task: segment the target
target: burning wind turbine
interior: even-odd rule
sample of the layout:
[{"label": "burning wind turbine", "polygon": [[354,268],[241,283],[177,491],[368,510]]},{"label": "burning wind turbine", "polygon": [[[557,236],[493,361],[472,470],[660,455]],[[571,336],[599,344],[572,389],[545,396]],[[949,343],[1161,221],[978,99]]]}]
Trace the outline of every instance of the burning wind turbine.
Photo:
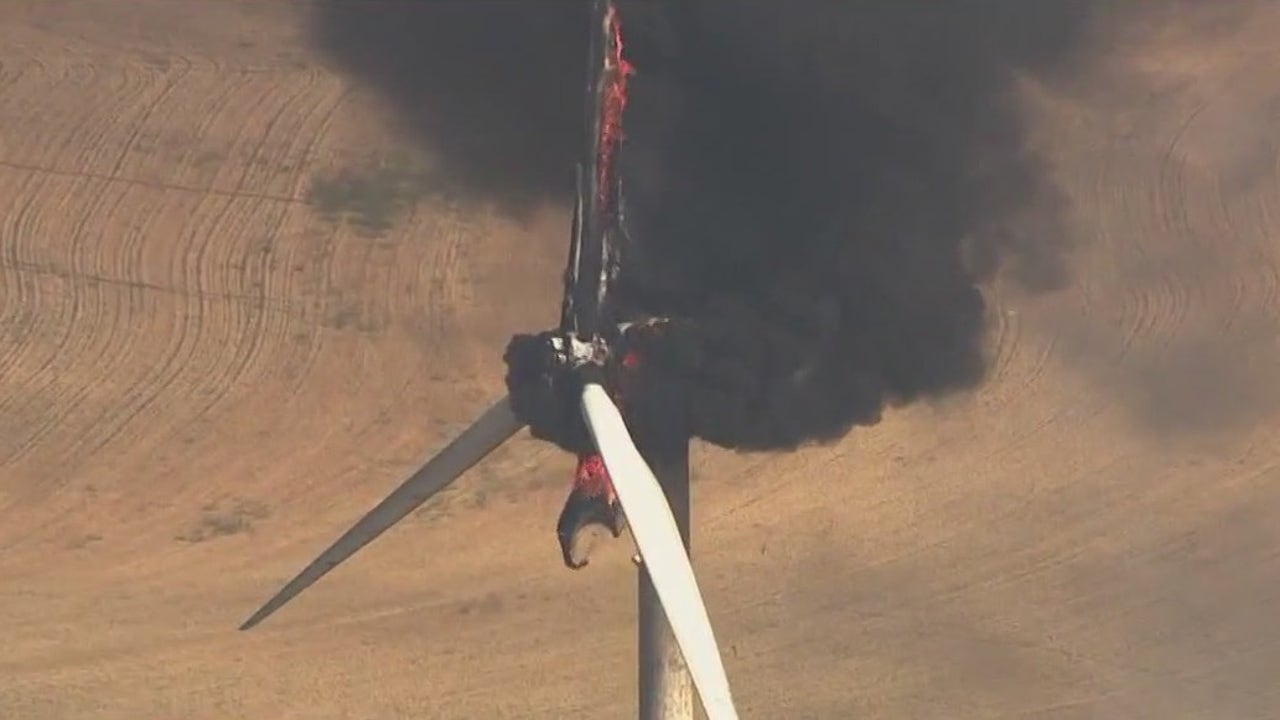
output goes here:
[{"label": "burning wind turbine", "polygon": [[574,484],[557,527],[566,565],[577,569],[587,563],[575,550],[576,536],[588,524],[604,524],[618,537],[626,521],[710,720],[734,720],[737,716],[722,659],[690,561],[662,489],[633,440],[619,405],[626,406],[627,379],[641,359],[633,344],[648,334],[664,332],[661,318],[624,322],[610,300],[610,285],[618,276],[620,249],[626,233],[617,158],[631,66],[623,56],[621,24],[613,0],[594,0],[588,90],[589,144],[578,169],[578,187],[560,326],[556,331],[515,337],[507,351],[509,395],[496,402],[472,425],[368,513],[247,620],[239,629],[248,631],[449,484],[528,424],[537,436],[542,428],[521,418],[539,415],[539,408],[558,407],[581,417],[579,422],[558,418],[558,428],[571,427],[576,439],[557,438],[557,442],[574,447],[579,459]]}]

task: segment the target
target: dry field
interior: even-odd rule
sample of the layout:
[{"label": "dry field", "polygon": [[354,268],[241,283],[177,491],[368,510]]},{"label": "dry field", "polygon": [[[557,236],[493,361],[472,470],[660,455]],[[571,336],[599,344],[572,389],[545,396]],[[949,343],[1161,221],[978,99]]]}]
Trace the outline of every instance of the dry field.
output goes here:
[{"label": "dry field", "polygon": [[[510,333],[552,323],[568,215],[559,207],[516,220],[443,201],[425,179],[430,154],[401,130],[384,98],[322,59],[307,38],[305,3],[222,0],[9,0],[0,37],[0,717],[6,720],[389,720],[395,718],[594,718],[634,716],[634,572],[618,543],[581,574],[562,569],[552,527],[567,487],[571,459],[522,438],[251,634],[235,631],[246,615],[501,389],[501,349]],[[1067,288],[1033,297],[1000,280],[991,285],[995,365],[989,383],[965,399],[892,411],[881,425],[795,456],[741,456],[696,449],[695,557],[745,718],[1241,720],[1280,717],[1280,56],[1280,7],[1244,2],[1218,17],[1190,2],[1099,43],[1110,49],[1063,83],[1022,82],[1017,88],[1030,128],[1065,196],[1074,268]]]}]

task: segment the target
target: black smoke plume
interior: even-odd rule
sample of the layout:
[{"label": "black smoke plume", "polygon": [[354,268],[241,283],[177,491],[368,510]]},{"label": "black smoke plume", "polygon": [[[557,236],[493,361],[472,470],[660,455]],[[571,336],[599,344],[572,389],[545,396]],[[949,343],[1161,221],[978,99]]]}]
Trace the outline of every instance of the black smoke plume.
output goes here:
[{"label": "black smoke plume", "polygon": [[[1005,266],[1032,289],[1052,289],[1064,280],[1064,251],[1054,191],[1027,147],[1011,84],[1017,73],[1047,74],[1069,59],[1091,10],[1087,0],[989,0],[983,3],[837,2],[757,0],[620,1],[627,58],[634,64],[621,161],[630,235],[616,300],[625,315],[671,317],[659,330],[630,337],[643,361],[627,380],[626,407],[633,421],[660,432],[687,433],[730,448],[777,449],[841,437],[854,425],[875,423],[886,406],[971,388],[984,377],[984,303],[978,285]],[[333,6],[326,17],[330,44],[367,71],[380,63],[393,69],[380,77],[421,121],[429,142],[457,171],[467,194],[514,208],[533,199],[565,198],[583,132],[580,94],[586,53],[586,3],[421,3],[392,22],[391,35],[413,38],[396,52],[383,37],[343,25],[375,24]],[[584,440],[570,394],[535,371],[535,336],[517,336],[508,350],[509,382],[535,433],[576,452]],[[345,47],[335,39],[354,35],[366,41]]]}]

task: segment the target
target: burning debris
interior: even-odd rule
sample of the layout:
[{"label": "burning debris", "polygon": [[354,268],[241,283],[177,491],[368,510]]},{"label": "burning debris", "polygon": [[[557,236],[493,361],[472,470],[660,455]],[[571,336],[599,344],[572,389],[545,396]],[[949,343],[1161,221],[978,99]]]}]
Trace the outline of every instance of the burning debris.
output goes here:
[{"label": "burning debris", "polygon": [[572,489],[557,523],[557,534],[566,566],[572,569],[579,569],[588,565],[591,546],[582,535],[590,532],[596,527],[604,528],[615,538],[619,537],[625,528],[625,519],[602,457],[595,452],[579,455]]}]

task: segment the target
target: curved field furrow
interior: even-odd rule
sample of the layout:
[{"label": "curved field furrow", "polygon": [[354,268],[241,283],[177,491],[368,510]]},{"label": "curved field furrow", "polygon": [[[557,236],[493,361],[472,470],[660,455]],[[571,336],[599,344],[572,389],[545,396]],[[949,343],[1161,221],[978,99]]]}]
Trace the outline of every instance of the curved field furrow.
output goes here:
[{"label": "curved field furrow", "polygon": [[[147,358],[146,371],[136,377],[123,393],[123,402],[118,413],[108,421],[100,423],[96,428],[92,447],[94,451],[100,450],[124,432],[152,406],[169,398],[174,385],[182,375],[204,369],[193,361],[203,356],[206,343],[212,342],[214,347],[221,347],[227,337],[223,328],[208,326],[218,319],[217,313],[223,304],[216,301],[217,284],[206,284],[197,279],[203,270],[203,251],[211,241],[210,230],[199,223],[180,238],[177,245],[187,251],[176,256],[186,277],[179,280],[182,284],[195,287],[197,292],[182,296],[184,301],[172,313],[173,327],[166,335],[169,341],[157,348],[155,354]],[[206,197],[192,206],[192,216],[217,215],[215,208],[224,208],[235,201]],[[189,392],[198,392],[203,389],[198,386]]]},{"label": "curved field furrow", "polygon": [[456,369],[450,367],[455,349],[441,344],[437,339],[453,337],[460,323],[453,315],[458,267],[465,243],[472,238],[474,225],[470,221],[447,215],[425,219],[422,238],[427,245],[426,252],[415,253],[417,272],[404,279],[414,287],[414,295],[408,300],[416,311],[411,327],[418,333],[428,360],[436,369],[432,374],[438,377],[452,377]]},{"label": "curved field furrow", "polygon": [[1191,298],[1182,274],[1176,267],[1180,248],[1193,240],[1193,231],[1186,204],[1187,190],[1185,161],[1178,147],[1179,141],[1202,107],[1190,113],[1175,135],[1169,140],[1155,178],[1145,176],[1139,179],[1140,186],[1151,185],[1155,194],[1151,202],[1155,217],[1148,219],[1151,225],[1133,237],[1133,246],[1137,254],[1134,267],[1143,281],[1135,283],[1122,311],[1129,319],[1129,328],[1122,347],[1126,351],[1134,345],[1149,346],[1165,342],[1176,333],[1185,318]]},{"label": "curved field furrow", "polygon": [[[334,229],[295,243],[290,243],[288,255],[282,258],[283,271],[290,275],[290,286],[300,295],[308,295],[312,299],[304,308],[315,304],[317,299],[327,296]],[[319,317],[304,310],[298,319],[299,326],[288,339],[292,351],[281,366],[290,403],[298,393],[322,349],[324,334],[319,331]],[[336,83],[317,106],[319,121],[311,130],[309,135],[300,132],[298,140],[307,139],[300,153],[291,190],[292,194],[302,196],[308,179],[305,170],[319,162],[318,152],[322,142],[329,134],[335,118],[344,106],[350,90]],[[313,259],[319,259],[320,267],[314,267]]]},{"label": "curved field furrow", "polygon": [[[252,308],[256,303],[260,309],[249,311],[251,315],[269,314],[274,317],[281,317],[280,313],[270,312],[270,306],[288,303],[267,303],[258,290],[232,286],[224,282],[222,273],[239,261],[230,256],[224,256],[211,262],[220,271],[207,283],[197,279],[204,273],[162,280],[186,288],[195,301],[195,311],[199,317],[195,330],[197,334],[190,347],[194,357],[198,357],[203,363],[193,368],[191,363],[184,361],[174,367],[174,376],[158,384],[154,378],[141,379],[139,385],[151,392],[149,402],[163,398],[168,401],[182,401],[181,395],[154,392],[158,388],[166,388],[181,374],[195,372],[195,382],[180,382],[173,387],[191,388],[191,392],[200,392],[207,403],[216,402],[216,396],[229,388],[232,384],[219,382],[218,368],[226,364],[201,348],[203,341],[199,334],[210,332],[206,311],[216,313],[216,317],[237,317],[241,308]],[[220,126],[225,126],[234,133],[233,148],[239,145],[239,137],[251,143],[262,143],[266,140],[256,137],[243,122],[243,112],[260,104],[258,98],[243,91],[249,87],[235,81],[225,96],[227,100],[236,99],[234,105],[224,102],[221,107],[210,107],[208,111],[221,121],[206,120],[202,129],[211,134]],[[243,171],[230,190],[205,196],[226,198],[210,221],[210,235],[198,238],[202,250],[212,246],[220,250],[225,247],[235,252],[236,246],[222,243],[210,244],[216,239],[215,235],[226,223],[230,212],[241,207],[264,207],[264,193],[246,192],[244,181],[247,171]],[[235,328],[242,323],[231,319],[232,325],[224,329],[213,327],[212,347],[231,352],[246,345],[234,340]],[[98,447],[116,437],[124,426],[116,426],[104,438],[94,441]],[[205,95],[200,86],[187,89],[190,97],[199,99]],[[173,243],[163,243],[156,246],[167,256],[174,257],[165,249]],[[197,409],[188,416],[188,422],[198,419],[201,413]],[[255,225],[261,218],[250,215],[247,222]],[[222,173],[216,173],[209,182],[217,184]],[[239,234],[237,226],[231,225],[225,229]],[[148,406],[145,402],[135,408],[135,413]],[[283,218],[285,208],[272,213]],[[261,228],[264,236],[269,236],[269,226]],[[197,265],[205,263],[202,251]],[[185,314],[191,316],[193,308],[188,308]],[[227,303],[221,298],[236,299]]]},{"label": "curved field furrow", "polygon": [[[45,422],[35,428],[33,443],[44,433],[63,424],[65,414],[76,410],[77,400],[63,402],[62,397],[68,393],[77,399],[88,391],[88,384],[78,387],[69,385],[61,380],[74,374],[68,371],[85,358],[92,363],[101,363],[100,357],[78,353],[68,342],[88,342],[97,331],[109,333],[116,328],[104,328],[95,323],[78,322],[81,311],[94,312],[83,308],[87,300],[81,279],[99,276],[98,263],[92,260],[85,266],[76,247],[85,247],[94,254],[102,247],[101,236],[89,229],[101,224],[109,226],[112,214],[128,197],[127,189],[99,181],[87,180],[82,173],[78,182],[73,181],[69,189],[52,196],[60,200],[49,208],[54,218],[79,217],[65,232],[60,232],[61,226],[26,228],[19,231],[37,233],[43,247],[56,253],[52,262],[64,270],[53,270],[55,275],[68,281],[64,299],[71,309],[71,316],[47,363],[35,371],[35,376],[59,380],[54,403],[64,409],[61,414],[46,417]],[[109,177],[118,174],[120,165],[140,139],[136,129],[122,142],[112,135],[116,123],[101,123],[90,113],[108,111],[117,122],[129,118],[126,112],[90,104],[83,118],[64,134],[51,136],[63,138],[63,148],[70,148],[75,154],[70,160],[75,167],[91,167],[99,163],[104,151],[112,153],[114,167],[105,174]],[[133,121],[141,125],[174,87],[174,79],[148,95],[145,91],[156,86],[154,82],[130,82],[131,78],[148,76],[144,65],[125,63],[120,74],[126,81],[120,87],[105,86],[113,93],[101,100],[113,99],[127,108],[131,102],[141,103],[141,114]],[[71,240],[66,251],[58,251],[47,239],[65,236]],[[128,305],[137,307],[136,288],[129,288]],[[100,199],[113,196],[115,202],[109,207],[102,205]],[[136,97],[121,91],[132,88],[146,97]],[[97,75],[92,72],[86,80],[92,81]]]},{"label": "curved field furrow", "polygon": [[[138,269],[146,265],[133,265],[133,272],[126,272],[121,275],[125,290],[128,294],[128,301],[134,314],[142,310],[140,306],[141,296],[144,296],[152,290],[141,278],[134,282],[128,275],[137,274]],[[121,340],[128,346],[128,338],[133,336],[132,322],[126,322],[119,329]],[[110,434],[117,432],[120,428],[109,421],[109,418],[104,418],[105,421],[96,426],[102,431]],[[103,442],[100,438],[91,433],[81,438],[81,445],[96,446]],[[130,389],[125,389],[124,396],[117,399],[124,405],[128,405],[129,398],[137,394]],[[159,244],[165,255],[168,255],[173,246],[173,242],[161,242]],[[143,314],[140,316],[154,316],[160,306],[151,306],[147,314]],[[106,217],[96,218],[96,222],[110,224],[110,215],[106,215]],[[137,131],[131,134],[137,136]],[[118,167],[114,172],[120,172]],[[168,278],[163,278],[163,281],[168,281]],[[132,237],[138,237],[136,233]],[[128,233],[125,237],[129,237]]]},{"label": "curved field furrow", "polygon": [[[4,376],[8,357],[25,344],[25,339],[32,327],[29,316],[35,312],[33,297],[24,297],[22,278],[17,269],[18,263],[16,252],[10,253],[11,247],[9,243],[0,243],[0,377]],[[22,186],[34,179],[30,174],[3,173],[0,177],[0,197],[17,198],[22,194]],[[8,93],[9,89],[22,76],[22,67],[31,63],[20,61],[11,61],[6,63],[0,63],[0,94]],[[0,152],[6,150],[9,143],[0,135]],[[10,432],[1,432],[0,436],[8,436]],[[5,216],[10,215],[6,209]]]},{"label": "curved field furrow", "polygon": [[[1056,337],[1027,337],[1024,327],[1028,322],[1015,299],[1006,300],[998,295],[992,299],[988,322],[992,326],[989,332],[990,366],[985,386],[975,394],[980,406],[985,413],[1003,413],[1012,405],[1026,402],[1025,393],[1034,392],[1039,384],[1043,373],[1050,367],[1054,352]],[[1031,426],[1037,428],[1052,420],[1055,413],[1049,413]]]},{"label": "curved field furrow", "polygon": [[[37,182],[30,185],[13,217],[12,230],[6,242],[11,244],[11,251],[7,253],[14,271],[28,276],[32,288],[29,321],[32,329],[5,367],[5,381],[11,391],[0,398],[0,414],[22,419],[24,427],[19,440],[11,441],[11,455],[23,452],[31,425],[39,425],[40,418],[57,409],[42,402],[37,388],[48,385],[53,379],[36,374],[36,370],[49,367],[56,360],[57,346],[66,340],[70,323],[67,316],[73,307],[64,296],[68,289],[58,274],[45,273],[31,278],[30,270],[46,270],[50,263],[36,241],[39,236],[35,234],[42,225],[38,202],[47,183]],[[40,414],[34,418],[24,415],[22,409],[36,408]],[[0,463],[9,463],[7,455]]]},{"label": "curved field furrow", "polygon": [[[260,233],[247,232],[242,235],[252,240],[250,246],[239,249],[241,254],[228,262],[232,267],[239,266],[240,281],[229,283],[240,293],[257,296],[258,303],[238,306],[249,311],[242,324],[242,335],[227,345],[238,353],[227,362],[226,375],[218,381],[219,392],[215,392],[198,411],[199,417],[212,410],[230,391],[242,392],[245,385],[272,381],[269,368],[264,368],[249,382],[242,380],[265,345],[271,352],[280,349],[289,353],[287,317],[265,313],[267,298],[272,296],[272,281],[282,267],[274,261],[273,247],[290,214],[290,207],[266,207],[259,205],[248,212],[247,217],[258,221],[260,210],[275,214],[274,218],[261,217]],[[235,191],[257,185],[268,185],[282,173],[288,179],[290,166],[299,160],[293,156],[293,144],[310,113],[297,106],[300,100],[315,104],[311,91],[317,79],[314,73],[308,73],[304,83],[290,82],[289,87],[295,92],[283,101],[258,133],[258,142],[249,152],[245,172],[236,180]],[[272,169],[263,182],[255,182],[251,172],[259,166]],[[282,297],[291,297],[286,283]],[[267,334],[269,324],[276,324],[274,332]],[[278,361],[268,357],[269,365]]]},{"label": "curved field furrow", "polygon": [[[36,229],[40,236],[63,235],[69,238],[67,270],[53,269],[54,276],[63,281],[63,301],[69,309],[65,326],[52,345],[48,361],[32,370],[31,377],[49,382],[49,386],[42,388],[37,386],[33,394],[59,410],[56,414],[47,415],[41,424],[33,426],[25,450],[41,445],[45,435],[67,425],[67,416],[78,409],[78,399],[84,388],[65,383],[65,378],[75,375],[75,366],[87,357],[96,361],[101,360],[86,352],[86,348],[92,346],[95,332],[111,333],[119,328],[101,326],[93,321],[99,314],[98,297],[90,297],[89,285],[80,280],[86,276],[82,255],[99,251],[101,245],[90,233],[89,220],[114,215],[126,200],[127,192],[120,192],[103,183],[78,182],[60,193],[68,197],[80,197],[88,199],[77,220],[65,229],[55,223]],[[46,494],[56,489],[58,483],[42,483],[40,491]],[[18,463],[25,453],[20,451],[9,458],[10,463]],[[10,411],[23,415],[28,415],[31,409],[18,407]],[[60,219],[68,216],[59,213],[52,216]],[[90,258],[88,265],[93,266],[99,264]]]},{"label": "curved field furrow", "polygon": [[[80,240],[77,245],[96,253],[104,253],[114,261],[95,256],[86,261],[81,259],[83,253],[73,251],[70,270],[64,275],[73,288],[94,288],[97,296],[90,304],[101,305],[109,296],[118,311],[118,326],[94,321],[84,321],[76,331],[87,340],[100,337],[113,345],[79,352],[66,350],[58,354],[65,360],[88,359],[93,363],[96,374],[90,373],[84,386],[75,390],[76,394],[63,404],[74,407],[82,396],[96,390],[99,383],[113,383],[115,370],[121,358],[128,357],[130,347],[127,339],[136,333],[137,320],[153,317],[159,306],[152,302],[154,295],[182,291],[149,284],[140,278],[138,270],[142,267],[144,241],[157,218],[164,218],[163,203],[144,200],[136,221],[118,210],[126,204],[132,206],[141,199],[132,187],[99,183],[115,199],[111,207],[99,213],[90,208],[78,213],[79,217],[69,236]],[[106,244],[99,242],[103,232],[111,232],[118,227],[121,243]],[[83,196],[73,190],[65,194],[69,197]]]},{"label": "curved field furrow", "polygon": [[[8,95],[19,100],[5,105],[6,126],[14,133],[20,133],[23,142],[5,144],[4,161],[18,167],[65,163],[67,167],[81,170],[80,161],[92,159],[105,150],[100,139],[114,131],[116,122],[112,115],[103,116],[103,109],[116,110],[129,107],[139,97],[154,89],[161,75],[125,62],[101,68],[90,59],[77,56],[72,49],[59,47],[56,52],[46,51],[45,59],[57,59],[55,64],[38,61],[25,66],[24,71],[10,86]],[[42,96],[49,97],[51,93],[85,98],[84,104],[67,102],[65,107],[36,100]]]},{"label": "curved field furrow", "polygon": [[307,243],[298,243],[295,252],[288,257],[288,272],[299,277],[292,286],[304,301],[300,306],[297,332],[290,340],[293,351],[285,367],[287,378],[288,393],[291,398],[298,395],[322,352],[326,335],[322,326],[325,309],[323,299],[328,296],[333,276],[332,261],[339,231],[335,228],[315,233]]},{"label": "curved field furrow", "polygon": [[[30,212],[33,198],[38,197],[43,178],[31,173],[23,173],[15,178],[15,173],[5,173],[7,182],[2,187],[9,191],[5,196],[13,199],[5,213],[0,245],[0,274],[6,299],[4,309],[6,316],[5,332],[6,342],[0,346],[0,378],[11,378],[23,355],[29,352],[31,339],[39,330],[38,320],[46,310],[47,298],[41,298],[35,278],[28,274],[38,266],[19,240],[25,236],[20,233]],[[8,393],[0,398],[0,410],[4,407],[5,398],[12,398]]]}]

